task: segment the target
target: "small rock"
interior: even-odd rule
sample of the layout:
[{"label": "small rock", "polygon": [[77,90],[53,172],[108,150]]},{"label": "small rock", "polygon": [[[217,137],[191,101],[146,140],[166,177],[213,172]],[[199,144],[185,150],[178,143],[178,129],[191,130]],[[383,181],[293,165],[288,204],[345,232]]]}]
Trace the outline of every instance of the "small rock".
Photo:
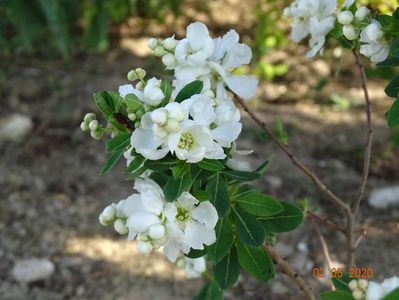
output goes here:
[{"label": "small rock", "polygon": [[265,175],[265,180],[269,183],[271,187],[276,189],[280,188],[283,184],[283,180],[279,177],[271,175],[267,175],[266,177]]},{"label": "small rock", "polygon": [[328,64],[323,60],[317,60],[312,63],[313,70],[314,69],[318,75],[325,77],[329,75],[330,73],[330,68],[329,64]]},{"label": "small rock", "polygon": [[21,260],[16,262],[12,270],[12,274],[15,279],[19,282],[27,283],[34,282],[47,279],[52,275],[55,269],[54,265],[49,259],[32,258]]},{"label": "small rock", "polygon": [[272,284],[272,293],[280,295],[285,294],[289,292],[289,289],[284,285],[281,282],[277,281],[276,282]]},{"label": "small rock", "polygon": [[369,197],[368,201],[370,205],[371,206],[378,209],[384,209],[390,206],[398,206],[399,208],[399,186],[393,186],[389,187],[380,188],[373,190]]},{"label": "small rock", "polygon": [[13,114],[0,120],[0,140],[7,141],[19,142],[23,140],[31,131],[33,127],[33,123],[30,117],[25,115],[19,114]]}]

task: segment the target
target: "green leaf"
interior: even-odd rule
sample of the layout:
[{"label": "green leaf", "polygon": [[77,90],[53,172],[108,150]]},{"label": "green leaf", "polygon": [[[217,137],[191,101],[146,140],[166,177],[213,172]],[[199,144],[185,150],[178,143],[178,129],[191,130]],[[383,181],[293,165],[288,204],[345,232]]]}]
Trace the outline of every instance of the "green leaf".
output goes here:
[{"label": "green leaf", "polygon": [[107,142],[106,147],[107,152],[111,152],[117,150],[126,150],[126,148],[130,146],[130,140],[131,134],[129,133],[121,133],[111,139]]},{"label": "green leaf", "polygon": [[227,215],[223,218],[220,218],[215,228],[216,236],[216,242],[209,247],[209,253],[211,253],[211,259],[217,263],[226,256],[228,252],[232,246],[233,242],[233,236],[232,225]]},{"label": "green leaf", "polygon": [[101,0],[94,0],[93,3],[94,9],[89,10],[89,12],[85,19],[87,25],[84,32],[83,37],[83,43],[86,48],[95,50],[102,51],[106,49],[108,45],[107,35],[108,21],[108,14],[104,6],[105,1]]},{"label": "green leaf", "polygon": [[386,114],[387,122],[389,128],[399,127],[399,98],[397,98],[394,102],[390,109],[388,110]]},{"label": "green leaf", "polygon": [[235,216],[235,220],[236,232],[238,236],[240,241],[245,245],[255,247],[261,246],[264,242],[266,238],[266,234],[264,229],[261,223],[253,216],[248,213],[243,209],[238,206],[234,207]]},{"label": "green leaf", "polygon": [[352,300],[352,295],[350,292],[344,291],[328,291],[320,294],[322,300]]},{"label": "green leaf", "polygon": [[391,67],[398,66],[399,64],[399,58],[397,57],[389,56],[386,60],[381,62],[377,64],[377,67]]},{"label": "green leaf", "polygon": [[275,133],[276,137],[279,141],[285,145],[289,144],[288,143],[288,135],[285,130],[284,131],[283,125],[279,117],[276,117],[275,120]]},{"label": "green leaf", "polygon": [[394,39],[391,43],[390,48],[390,53],[393,57],[398,58],[399,58],[399,38]]},{"label": "green leaf", "polygon": [[191,192],[194,197],[201,202],[202,201],[210,200],[211,198],[211,194],[209,192],[202,190],[198,190]]},{"label": "green leaf", "polygon": [[172,92],[172,88],[170,82],[165,80],[163,80],[160,87],[164,95],[164,98],[159,106],[162,107],[166,106],[169,102]]},{"label": "green leaf", "polygon": [[123,154],[124,150],[122,149],[123,150],[118,150],[109,153],[106,161],[101,170],[100,174],[102,174],[103,175],[108,173],[117,163]]},{"label": "green leaf", "polygon": [[206,255],[208,251],[207,247],[203,247],[205,248],[202,250],[192,249],[184,256],[191,258],[197,258],[202,257]]},{"label": "green leaf", "polygon": [[135,153],[134,156],[133,160],[130,162],[127,168],[127,172],[131,172],[135,171],[142,166],[145,160],[146,160],[142,155]]},{"label": "green leaf", "polygon": [[344,272],[342,278],[340,278],[336,277],[331,279],[333,284],[337,290],[343,291],[347,291],[351,292],[351,290],[348,285],[351,279],[348,272]]},{"label": "green leaf", "polygon": [[202,93],[201,92],[203,88],[203,82],[199,80],[197,80],[188,84],[181,89],[177,95],[175,99],[175,101],[179,103],[187,99],[196,94]]},{"label": "green leaf", "polygon": [[269,158],[256,169],[255,172],[261,174],[265,173],[269,167],[273,159],[273,156],[272,156]]},{"label": "green leaf", "polygon": [[195,165],[203,169],[216,172],[221,170],[224,169],[224,165],[221,162],[217,160],[204,159]]},{"label": "green leaf", "polygon": [[273,278],[274,278],[274,270],[273,263],[270,257],[262,248],[258,248],[248,247],[238,242],[237,247],[238,260],[242,268],[258,280],[265,282]]},{"label": "green leaf", "polygon": [[185,175],[186,173],[191,171],[191,165],[186,163],[185,161],[179,161],[172,169],[172,173],[174,178],[177,179]]},{"label": "green leaf", "polygon": [[389,83],[385,89],[385,92],[388,96],[393,97],[395,98],[399,96],[399,75],[395,77],[389,82]]},{"label": "green leaf", "polygon": [[165,186],[164,191],[166,201],[170,202],[174,201],[185,191],[191,186],[192,180],[191,175],[189,172],[187,175],[177,179],[176,180],[173,176],[169,178]]},{"label": "green leaf", "polygon": [[238,181],[243,182],[248,181],[252,181],[257,179],[261,177],[261,175],[260,174],[255,172],[237,171],[223,171],[222,173],[232,179]]},{"label": "green leaf", "polygon": [[145,166],[141,166],[143,167],[140,167],[129,174],[125,180],[134,180],[141,176],[147,169]]},{"label": "green leaf", "polygon": [[137,96],[133,94],[126,94],[124,102],[125,102],[127,107],[130,110],[128,111],[134,112],[138,110],[144,110],[144,108],[143,103],[139,100]]},{"label": "green leaf", "polygon": [[173,158],[163,158],[165,159],[155,161],[153,160],[147,160],[145,163],[145,165],[148,169],[158,171],[162,171],[171,169],[177,162],[177,160]]},{"label": "green leaf", "polygon": [[275,233],[286,232],[291,231],[298,227],[302,222],[304,217],[304,213],[300,208],[295,205],[285,202],[279,202],[285,210],[276,215],[266,217],[258,218],[266,228],[266,231]]},{"label": "green leaf", "polygon": [[239,276],[240,269],[237,257],[236,249],[232,247],[228,254],[220,262],[215,264],[214,269],[214,274],[215,280],[221,289],[226,289],[232,286],[237,280]]},{"label": "green leaf", "polygon": [[109,91],[105,91],[103,92],[94,94],[94,99],[96,104],[99,109],[104,115],[106,119],[110,118],[113,114],[118,112],[120,106],[123,101],[123,98],[119,96],[119,94],[115,92]]},{"label": "green leaf", "polygon": [[153,180],[164,189],[165,186],[167,182],[170,177],[166,174],[162,172],[155,171],[151,173],[149,177],[150,178]]},{"label": "green leaf", "polygon": [[397,288],[391,292],[382,299],[383,300],[398,300],[399,298],[399,288]]},{"label": "green leaf", "polygon": [[203,287],[192,299],[193,300],[222,300],[223,298],[223,292],[213,280],[212,282]]},{"label": "green leaf", "polygon": [[235,200],[235,199],[243,196],[249,193],[256,192],[255,188],[252,186],[245,184],[243,185],[241,185],[238,190],[233,196],[233,200]]},{"label": "green leaf", "polygon": [[215,177],[207,183],[206,187],[206,191],[208,191],[211,195],[210,201],[215,207],[218,213],[218,217],[224,217],[229,210],[230,206],[227,183],[224,177],[218,172]]},{"label": "green leaf", "polygon": [[253,215],[257,216],[266,217],[270,216],[275,215],[285,210],[284,209],[280,202],[273,198],[273,197],[255,192],[252,192],[242,196],[235,199],[239,204],[242,207],[248,212]]}]

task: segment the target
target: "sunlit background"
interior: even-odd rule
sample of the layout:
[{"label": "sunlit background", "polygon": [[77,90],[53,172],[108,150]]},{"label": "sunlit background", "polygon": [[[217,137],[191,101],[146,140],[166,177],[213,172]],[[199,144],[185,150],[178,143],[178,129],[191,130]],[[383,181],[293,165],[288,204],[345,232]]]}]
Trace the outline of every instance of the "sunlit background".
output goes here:
[{"label": "sunlit background", "polygon": [[[151,56],[146,44],[148,37],[184,36],[186,26],[193,21],[205,22],[214,37],[234,28],[253,50],[253,62],[250,66],[237,72],[255,74],[260,80],[257,96],[250,104],[264,120],[273,123],[276,115],[280,116],[288,133],[291,147],[310,166],[340,195],[355,196],[362,168],[362,148],[365,142],[365,124],[360,83],[351,53],[332,44],[323,56],[311,60],[304,57],[307,47],[293,44],[289,39],[289,23],[281,15],[289,0],[217,0],[213,1],[177,0],[0,0],[0,300],[110,299],[114,300],[169,299],[190,299],[205,281],[185,279],[183,272],[156,253],[144,257],[138,254],[134,242],[129,242],[98,223],[98,216],[103,207],[132,193],[132,183],[125,181],[121,166],[105,177],[97,175],[105,158],[104,142],[96,142],[80,131],[79,125],[85,113],[95,110],[91,93],[116,89],[127,82],[126,74],[131,68],[142,67],[152,76],[169,77],[159,59]],[[243,113],[245,129],[239,141],[240,148],[256,150],[250,159],[254,166],[275,154],[271,168],[257,184],[265,192],[290,201],[306,202],[316,209],[324,200],[308,180],[302,177],[273,146],[262,138],[261,133]],[[383,187],[395,189],[399,180],[399,131],[386,129],[384,114],[392,102],[384,94],[385,80],[398,70],[386,69],[367,69],[376,131],[368,193]],[[399,209],[377,210],[364,202],[361,217],[369,234],[359,248],[359,265],[374,267],[377,280],[398,274]],[[324,267],[323,256],[311,226],[306,223],[298,231],[281,236],[276,247],[312,285],[316,290],[328,288],[328,282],[311,279],[311,269],[315,266]],[[299,299],[296,289],[281,275],[271,284],[259,284],[243,273],[238,284],[224,295],[226,299]],[[342,263],[345,250],[338,235],[327,235],[336,265]],[[396,0],[359,1],[388,15],[398,5]],[[332,208],[326,211],[334,220],[341,221]]]}]

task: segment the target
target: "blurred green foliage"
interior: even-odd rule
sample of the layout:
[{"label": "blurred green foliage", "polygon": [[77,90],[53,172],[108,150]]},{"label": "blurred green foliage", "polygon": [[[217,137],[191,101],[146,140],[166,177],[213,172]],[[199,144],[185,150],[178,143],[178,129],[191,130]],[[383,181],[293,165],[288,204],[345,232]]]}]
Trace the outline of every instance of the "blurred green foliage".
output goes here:
[{"label": "blurred green foliage", "polygon": [[33,53],[37,52],[50,55],[55,51],[67,60],[72,51],[83,49],[105,50],[108,45],[108,27],[110,23],[121,23],[131,16],[155,19],[162,22],[165,12],[171,12],[175,15],[180,14],[180,7],[183,0],[27,0],[0,0],[0,54],[7,54],[13,52]]}]

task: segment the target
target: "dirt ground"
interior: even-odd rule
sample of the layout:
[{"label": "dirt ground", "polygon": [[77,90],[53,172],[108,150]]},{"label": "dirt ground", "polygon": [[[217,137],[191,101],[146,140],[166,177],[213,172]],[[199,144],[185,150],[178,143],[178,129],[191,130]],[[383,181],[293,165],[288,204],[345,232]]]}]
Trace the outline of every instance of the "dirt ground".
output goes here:
[{"label": "dirt ground", "polygon": [[[91,93],[104,90],[116,90],[119,85],[125,83],[125,73],[133,67],[143,67],[157,72],[160,68],[158,61],[146,58],[139,40],[125,40],[125,50],[112,50],[102,55],[87,55],[78,57],[67,67],[58,61],[38,60],[19,60],[15,62],[1,91],[0,119],[17,112],[31,117],[34,129],[20,142],[0,142],[0,300],[49,300],[80,299],[128,300],[152,299],[156,300],[189,299],[203,284],[203,280],[186,280],[182,271],[170,264],[158,252],[145,257],[138,255],[134,243],[125,241],[110,229],[102,227],[98,221],[98,216],[104,206],[127,196],[132,192],[132,183],[124,181],[122,163],[109,176],[98,176],[99,170],[105,158],[104,141],[96,142],[80,131],[79,126],[84,114],[95,110]],[[276,52],[270,58],[271,62],[285,60],[292,68],[283,78],[261,84],[257,101],[252,104],[262,118],[272,124],[275,114],[280,115],[290,136],[290,148],[335,191],[347,199],[355,196],[361,173],[362,159],[361,153],[365,138],[365,120],[361,105],[363,96],[350,57],[340,59],[339,75],[319,93],[312,89],[320,78],[335,74],[338,68],[317,60],[313,62],[282,52]],[[341,216],[274,146],[262,140],[258,129],[243,113],[244,131],[239,141],[240,148],[256,150],[250,159],[254,166],[261,163],[266,157],[274,155],[273,163],[263,178],[256,183],[262,191],[288,201],[308,199],[311,205],[338,222],[342,222]],[[358,266],[374,267],[376,280],[399,274],[398,238],[399,234],[399,209],[374,210],[364,201],[361,207],[360,219],[369,232],[358,251]],[[392,134],[385,126],[384,113],[390,102],[383,94],[383,81],[371,80],[370,85],[375,133],[370,179],[367,194],[374,188],[397,184],[399,177],[399,146],[391,144]],[[293,233],[281,235],[277,247],[316,290],[328,289],[328,282],[312,279],[311,270],[314,266],[324,266],[320,245],[311,225],[305,222],[303,226]],[[302,299],[299,292],[283,276],[277,275],[277,280],[267,284],[260,284],[242,273],[241,281],[231,290],[226,292],[225,299],[264,299],[279,300]],[[55,272],[49,279],[28,285],[19,283],[11,277],[11,270],[17,260],[31,257],[49,258],[55,265]],[[344,262],[345,251],[342,237],[322,227],[335,262]],[[351,99],[351,107],[343,110],[327,103],[330,95],[335,93]]]}]

